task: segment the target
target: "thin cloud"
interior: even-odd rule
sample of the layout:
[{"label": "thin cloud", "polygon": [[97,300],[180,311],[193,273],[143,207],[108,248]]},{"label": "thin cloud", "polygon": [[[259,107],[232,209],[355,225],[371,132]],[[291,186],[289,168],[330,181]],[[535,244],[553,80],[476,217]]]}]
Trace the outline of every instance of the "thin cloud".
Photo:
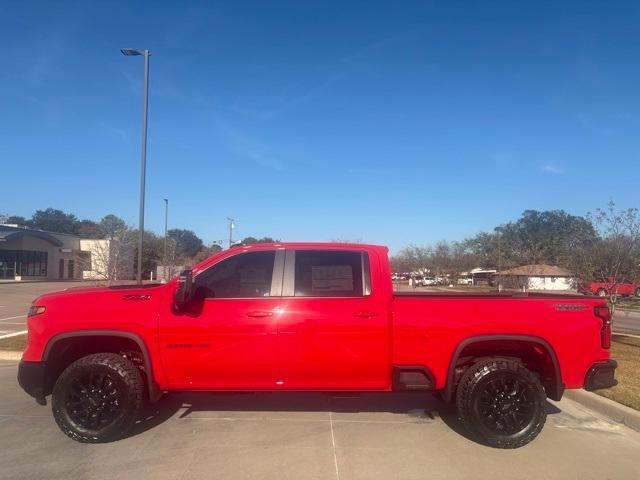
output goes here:
[{"label": "thin cloud", "polygon": [[25,80],[31,85],[40,85],[46,82],[52,70],[59,66],[62,59],[69,48],[73,35],[78,29],[77,25],[82,25],[82,14],[79,9],[73,8],[70,12],[61,10],[49,23],[54,27],[48,31],[40,32],[39,39],[33,48],[34,53],[32,62],[24,73]]},{"label": "thin cloud", "polygon": [[307,83],[301,82],[290,83],[282,88],[282,93],[276,105],[272,108],[256,108],[243,105],[235,104],[230,107],[233,112],[256,120],[269,120],[277,117],[296,107],[320,96],[332,88],[335,84],[348,77],[364,58],[377,54],[380,50],[407,39],[415,34],[416,30],[410,30],[405,32],[375,40],[354,50],[349,54],[336,59],[328,64],[318,68],[321,72],[314,82]]},{"label": "thin cloud", "polygon": [[261,166],[279,171],[284,169],[285,165],[281,159],[281,155],[271,146],[248,135],[242,131],[224,124],[220,119],[215,119],[214,122],[216,127],[223,136],[223,138],[229,149],[237,155],[250,160]]},{"label": "thin cloud", "polygon": [[562,174],[566,171],[564,169],[556,165],[552,164],[546,164],[541,167],[542,171],[549,174],[558,175]]}]

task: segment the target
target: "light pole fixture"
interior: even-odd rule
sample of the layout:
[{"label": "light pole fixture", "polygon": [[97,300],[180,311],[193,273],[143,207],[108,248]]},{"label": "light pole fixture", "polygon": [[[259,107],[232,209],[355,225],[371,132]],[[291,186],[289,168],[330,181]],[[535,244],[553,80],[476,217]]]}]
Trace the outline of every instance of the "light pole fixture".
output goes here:
[{"label": "light pole fixture", "polygon": [[120,49],[124,56],[144,56],[143,102],[142,133],[141,162],[140,191],[139,222],[138,257],[137,280],[139,286],[142,282],[142,256],[144,232],[144,213],[145,191],[146,163],[147,131],[148,107],[149,60],[150,53],[147,49],[143,50],[126,48]]}]

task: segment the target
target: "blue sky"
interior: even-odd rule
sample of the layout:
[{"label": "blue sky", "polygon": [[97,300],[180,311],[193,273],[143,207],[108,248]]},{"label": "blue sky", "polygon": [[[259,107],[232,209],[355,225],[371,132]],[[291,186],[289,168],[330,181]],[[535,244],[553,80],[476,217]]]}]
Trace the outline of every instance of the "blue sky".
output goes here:
[{"label": "blue sky", "polygon": [[394,251],[410,243],[426,244],[442,239],[461,239],[519,216],[524,209],[562,209],[581,215],[613,200],[621,207],[638,206],[640,131],[640,5],[636,2],[230,2],[175,4],[167,2],[4,2],[0,19],[0,40],[4,46],[0,74],[0,213],[30,216],[34,210],[53,206],[91,220],[113,212],[135,226],[138,206],[142,60],[120,55],[120,47],[148,48],[152,50],[147,189],[147,228],[163,231],[163,198],[170,197],[170,227],[191,228],[207,242],[226,238],[226,216],[237,217],[237,236],[271,236],[285,240],[355,239],[390,245]]}]

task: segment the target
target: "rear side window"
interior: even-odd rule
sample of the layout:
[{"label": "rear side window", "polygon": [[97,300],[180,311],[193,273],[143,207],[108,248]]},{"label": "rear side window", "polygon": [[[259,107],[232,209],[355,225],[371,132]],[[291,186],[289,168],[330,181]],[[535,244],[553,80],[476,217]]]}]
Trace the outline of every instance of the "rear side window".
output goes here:
[{"label": "rear side window", "polygon": [[[295,256],[295,296],[308,297],[359,297],[369,293],[368,288],[369,283],[368,258],[365,253],[357,251],[329,251],[297,250]],[[363,264],[367,267],[365,272]]]},{"label": "rear side window", "polygon": [[196,277],[196,292],[203,298],[247,298],[264,297],[270,295],[274,265],[275,251],[262,251],[238,254],[228,258],[212,266]]}]

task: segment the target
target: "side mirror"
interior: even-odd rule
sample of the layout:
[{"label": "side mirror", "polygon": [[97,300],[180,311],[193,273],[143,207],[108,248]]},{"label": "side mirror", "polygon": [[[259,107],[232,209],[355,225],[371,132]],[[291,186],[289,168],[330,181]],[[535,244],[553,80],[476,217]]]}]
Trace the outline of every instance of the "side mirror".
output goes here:
[{"label": "side mirror", "polygon": [[175,311],[180,312],[184,311],[184,310],[191,300],[193,295],[193,278],[191,270],[185,270],[181,272],[178,281],[178,286],[174,294],[174,307]]}]

